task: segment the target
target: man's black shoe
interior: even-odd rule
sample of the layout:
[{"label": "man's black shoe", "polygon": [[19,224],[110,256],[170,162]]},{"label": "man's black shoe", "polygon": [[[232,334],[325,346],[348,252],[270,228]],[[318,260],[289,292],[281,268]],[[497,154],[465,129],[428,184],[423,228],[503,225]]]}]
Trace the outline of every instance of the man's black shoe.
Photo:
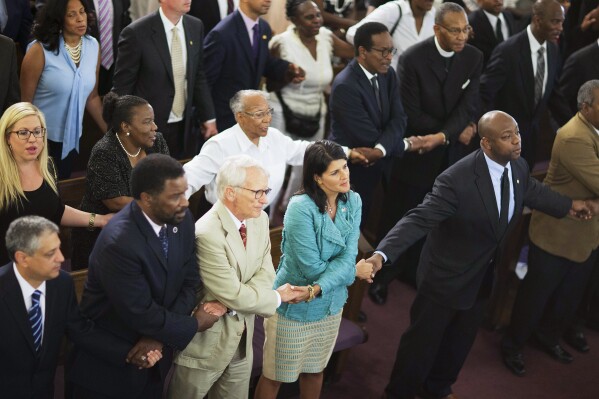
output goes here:
[{"label": "man's black shoe", "polygon": [[513,373],[518,376],[524,376],[526,372],[524,363],[523,358],[523,354],[520,352],[509,353],[507,352],[502,352],[502,359],[505,366]]},{"label": "man's black shoe", "polygon": [[369,288],[368,294],[371,299],[375,304],[382,305],[386,303],[387,297],[387,286],[383,284],[374,282]]},{"label": "man's black shoe", "polygon": [[570,346],[576,350],[581,353],[585,353],[589,352],[590,348],[584,335],[582,332],[577,332],[573,333],[568,333],[563,336],[564,341]]},{"label": "man's black shoe", "polygon": [[572,363],[573,359],[572,355],[566,351],[558,344],[553,346],[545,345],[541,345],[541,348],[552,357],[556,360],[562,363],[567,364]]}]

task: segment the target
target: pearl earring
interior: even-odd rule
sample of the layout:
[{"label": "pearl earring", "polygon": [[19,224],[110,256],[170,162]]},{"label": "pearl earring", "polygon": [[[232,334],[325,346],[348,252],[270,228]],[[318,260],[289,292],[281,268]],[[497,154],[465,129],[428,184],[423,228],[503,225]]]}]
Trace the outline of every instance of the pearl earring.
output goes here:
[{"label": "pearl earring", "polygon": [[126,136],[130,136],[130,132],[126,132],[125,136],[126,134]]}]

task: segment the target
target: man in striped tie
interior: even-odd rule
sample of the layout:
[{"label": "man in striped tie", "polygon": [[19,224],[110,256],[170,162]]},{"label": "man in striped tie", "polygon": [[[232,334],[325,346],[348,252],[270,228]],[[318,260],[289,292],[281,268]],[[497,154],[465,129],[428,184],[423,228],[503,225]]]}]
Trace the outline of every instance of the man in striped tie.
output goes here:
[{"label": "man in striped tie", "polygon": [[[57,226],[43,217],[35,216],[25,216],[12,222],[6,234],[6,246],[13,262],[0,268],[0,318],[2,325],[0,332],[0,385],[3,398],[54,398],[54,377],[64,334],[76,344],[89,350],[102,360],[122,367],[126,366],[125,360],[131,347],[130,343],[102,332],[91,321],[83,319],[79,314],[73,282],[69,274],[59,269],[64,258],[61,252]],[[147,354],[147,360],[135,359],[137,367],[151,367],[162,357],[161,352],[155,351]]]}]

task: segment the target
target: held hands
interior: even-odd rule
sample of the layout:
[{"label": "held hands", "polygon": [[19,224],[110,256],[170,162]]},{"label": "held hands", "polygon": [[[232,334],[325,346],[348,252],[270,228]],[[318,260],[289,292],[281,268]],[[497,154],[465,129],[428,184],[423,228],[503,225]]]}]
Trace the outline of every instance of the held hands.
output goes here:
[{"label": "held hands", "polygon": [[213,301],[209,301],[204,303],[203,306],[204,311],[214,316],[219,317],[220,317],[227,313],[228,310],[226,306],[215,300]]},{"label": "held hands", "polygon": [[[308,287],[304,286],[294,286],[287,283],[280,286],[277,290],[281,297],[282,302],[294,304],[305,301],[309,298],[309,294]],[[313,286],[314,291],[314,295],[318,295],[320,292],[320,287],[317,285]]]},{"label": "held hands", "polygon": [[[219,318],[220,317],[210,313],[203,308],[205,308],[204,304],[199,304],[194,310],[192,315],[196,318],[198,325],[198,332],[202,332],[210,328],[218,321]],[[210,305],[209,308],[212,309],[212,305]]]},{"label": "held hands", "polygon": [[423,136],[413,136],[409,138],[412,144],[410,151],[417,151],[421,155],[431,151],[435,148],[441,145],[445,145],[445,134],[441,132],[437,133]]},{"label": "held hands", "polygon": [[295,64],[291,63],[290,62],[287,72],[287,79],[293,83],[296,84],[300,83],[305,80],[305,72],[302,68]]},{"label": "held hands", "polygon": [[599,8],[595,8],[595,9],[586,14],[581,23],[581,29],[583,32],[589,30],[587,29],[592,28],[594,30],[599,30]]},{"label": "held hands", "polygon": [[357,277],[362,280],[366,280],[369,284],[373,282],[374,273],[373,272],[374,268],[372,263],[369,263],[363,259],[356,264],[356,277]]},{"label": "held hands", "polygon": [[477,125],[471,122],[460,134],[458,138],[459,142],[466,146],[469,145],[473,137],[476,135],[477,131]]},{"label": "held hands", "polygon": [[211,121],[213,122],[203,122],[201,126],[201,133],[204,139],[206,140],[215,135],[218,134],[217,126],[215,121]]},{"label": "held hands", "polygon": [[350,149],[349,156],[348,155],[349,161],[353,164],[359,164],[365,166],[367,166],[369,161],[368,160],[359,150],[354,148],[355,149]]},{"label": "held hands", "polygon": [[380,149],[376,148],[362,147],[358,147],[352,150],[357,151],[364,156],[367,160],[367,162],[362,164],[366,166],[369,166],[373,164],[380,159],[383,158],[383,153]]},{"label": "held hands", "polygon": [[162,353],[163,343],[148,337],[142,337],[129,352],[126,358],[126,362],[135,365],[140,369],[153,367],[162,357]]},{"label": "held hands", "polygon": [[569,212],[570,215],[579,219],[584,220],[588,220],[592,218],[594,213],[594,204],[596,200],[590,200],[586,201],[582,200],[572,200],[572,207]]}]

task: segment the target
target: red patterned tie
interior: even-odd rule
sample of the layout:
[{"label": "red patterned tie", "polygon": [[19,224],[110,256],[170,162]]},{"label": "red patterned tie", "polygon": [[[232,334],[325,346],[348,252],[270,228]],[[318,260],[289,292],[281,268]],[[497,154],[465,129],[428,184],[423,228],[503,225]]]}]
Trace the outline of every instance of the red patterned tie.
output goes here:
[{"label": "red patterned tie", "polygon": [[247,230],[245,224],[241,224],[240,228],[239,229],[240,235],[242,239],[244,246],[245,247],[246,247],[247,239]]}]

